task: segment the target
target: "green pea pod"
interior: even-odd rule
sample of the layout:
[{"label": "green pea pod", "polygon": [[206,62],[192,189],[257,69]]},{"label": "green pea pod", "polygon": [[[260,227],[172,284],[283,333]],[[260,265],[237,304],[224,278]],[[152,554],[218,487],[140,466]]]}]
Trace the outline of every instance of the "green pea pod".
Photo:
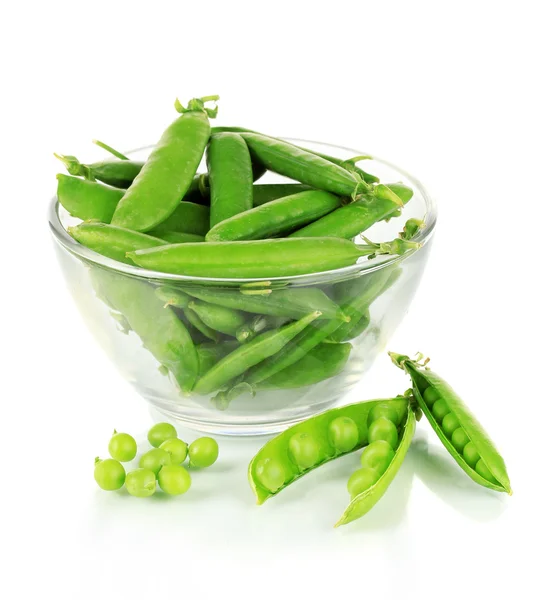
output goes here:
[{"label": "green pea pod", "polygon": [[310,312],[318,310],[322,315],[322,319],[338,319],[342,322],[348,321],[348,317],[344,315],[338,305],[331,300],[322,290],[314,287],[273,290],[270,294],[262,295],[249,295],[243,294],[236,290],[203,288],[184,288],[185,292],[201,300],[229,308],[257,314],[298,319]]},{"label": "green pea pod", "polygon": [[268,331],[256,337],[251,341],[243,345],[220,361],[199,379],[194,388],[195,392],[203,395],[208,394],[220,388],[243,373],[248,369],[278,351],[314,320],[322,315],[316,310],[299,320],[275,330]]},{"label": "green pea pod", "polygon": [[280,183],[278,184],[259,184],[253,185],[253,205],[256,207],[278,199],[305,191],[311,190],[312,188],[303,184],[287,183]]},{"label": "green pea pod", "polygon": [[197,313],[188,306],[188,307],[184,309],[184,314],[190,324],[206,337],[211,340],[217,343],[220,339],[218,332],[213,329],[206,324],[200,317]]},{"label": "green pea pod", "polygon": [[[289,428],[266,443],[251,460],[248,470],[249,482],[259,505],[296,481],[311,470],[334,459],[355,451],[368,444],[368,418],[372,409],[384,401],[396,409],[403,419],[408,407],[408,399],[402,396],[391,399],[367,401],[332,409],[310,418]],[[314,439],[319,450],[317,459],[311,467],[300,467],[293,459],[289,446],[290,439],[299,434],[304,434]],[[330,426],[338,418],[350,418],[357,425],[358,435],[348,447],[335,445]]]},{"label": "green pea pod", "polygon": [[[415,399],[446,449],[468,476],[480,485],[496,491],[512,493],[509,479],[504,461],[486,432],[462,400],[442,378],[427,367],[421,354],[414,360],[404,355],[388,352],[395,365],[403,369],[411,377]],[[427,393],[431,394],[436,407],[438,399],[445,415],[439,417],[440,422],[446,415],[451,414],[456,426],[451,439],[447,434],[428,403]],[[463,448],[455,447],[456,430],[460,430],[459,438],[465,437]],[[474,455],[476,459],[472,461],[473,467],[468,462],[468,458]],[[472,453],[468,456],[464,449],[469,446]]]},{"label": "green pea pod", "polygon": [[399,445],[390,464],[375,484],[353,498],[338,521],[335,526],[336,527],[349,523],[365,515],[379,500],[384,494],[393,480],[402,464],[411,443],[416,427],[416,418],[414,412],[409,405],[407,408],[407,418],[401,432]]},{"label": "green pea pod", "polygon": [[335,330],[327,339],[333,342],[338,343],[345,342],[356,338],[364,332],[368,328],[370,321],[370,315],[369,310],[367,310],[358,317],[351,318],[351,322],[343,324],[347,326],[347,327],[342,326]]},{"label": "green pea pod", "polygon": [[236,332],[235,336],[240,343],[245,343],[254,338],[257,334],[267,330],[277,328],[285,324],[290,319],[287,317],[279,317],[268,315],[261,315],[259,314],[242,325]]},{"label": "green pea pod", "polygon": [[86,222],[67,229],[70,235],[81,244],[103,255],[114,259],[124,263],[133,264],[131,260],[126,257],[127,252],[145,248],[155,247],[161,245],[166,245],[167,242],[149,235],[102,223]]},{"label": "green pea pod", "polygon": [[253,208],[253,187],[251,158],[246,142],[239,134],[226,132],[211,136],[207,149],[207,163],[209,174],[209,183],[211,199],[211,209],[210,224],[212,228],[221,222]]},{"label": "green pea pod", "polygon": [[188,295],[177,289],[171,286],[160,286],[155,289],[155,293],[160,300],[164,302],[164,306],[172,306],[183,309],[186,309],[191,299]]},{"label": "green pea pod", "polygon": [[202,242],[205,240],[204,236],[191,233],[187,233],[171,231],[164,231],[160,233],[160,238],[171,244],[180,243],[193,243]]},{"label": "green pea pod", "polygon": [[67,170],[71,175],[83,177],[91,181],[98,180],[104,183],[118,188],[127,189],[132,183],[143,167],[144,162],[125,159],[119,160],[109,159],[89,164],[81,163],[75,156],[54,154],[56,157],[63,162]]},{"label": "green pea pod", "polygon": [[145,347],[151,352],[158,362],[168,368],[184,392],[190,392],[198,376],[198,357],[192,340],[186,328],[170,308],[164,308],[151,286],[145,282],[110,271],[94,267],[91,272],[101,294],[120,312],[124,315],[133,331],[140,337]]},{"label": "green pea pod", "polygon": [[355,244],[346,239],[326,237],[318,238],[292,238],[231,242],[211,242],[203,244],[178,244],[127,253],[128,257],[141,267],[167,273],[191,276],[229,278],[259,278],[282,277],[307,274],[332,270],[355,264],[360,257],[381,254],[402,254],[416,248],[421,247],[419,243],[399,239],[379,244]]},{"label": "green pea pod", "polygon": [[241,312],[237,310],[201,301],[192,300],[187,306],[194,311],[207,326],[218,332],[235,337],[239,328],[245,324],[246,320],[246,316]]},{"label": "green pea pod", "polygon": [[149,234],[159,237],[168,232],[174,232],[204,236],[209,229],[210,210],[207,206],[185,201],[181,201],[177,206],[172,214],[164,221],[159,225],[151,230]]},{"label": "green pea pod", "polygon": [[125,191],[113,187],[67,175],[58,174],[57,196],[60,203],[72,216],[84,220],[97,220],[104,223],[110,222],[117,206]]},{"label": "green pea pod", "polygon": [[153,149],[147,161],[119,203],[112,219],[112,224],[137,231],[149,231],[164,221],[171,215],[187,192],[195,175],[211,133],[208,116],[215,116],[215,112],[204,108],[204,102],[219,99],[215,96],[191,100],[187,109],[176,103],[177,110],[182,113],[165,131]]},{"label": "green pea pod", "polygon": [[206,241],[218,242],[222,241],[253,240],[268,238],[287,232],[312,222],[337,209],[342,203],[342,199],[334,194],[319,190],[309,190],[281,198],[224,220],[212,227],[206,236]]},{"label": "green pea pod", "polygon": [[226,340],[218,343],[207,343],[197,344],[196,349],[199,360],[199,376],[201,377],[223,358],[239,347],[239,343],[233,340],[227,341]]}]

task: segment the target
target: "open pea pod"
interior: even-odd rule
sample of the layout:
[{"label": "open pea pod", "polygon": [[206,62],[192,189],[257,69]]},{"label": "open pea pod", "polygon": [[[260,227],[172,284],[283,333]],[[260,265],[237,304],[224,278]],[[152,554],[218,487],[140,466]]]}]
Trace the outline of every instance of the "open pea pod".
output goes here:
[{"label": "open pea pod", "polygon": [[[329,410],[306,420],[289,428],[265,444],[250,462],[248,472],[249,482],[257,498],[257,504],[261,504],[304,475],[311,470],[329,461],[354,451],[368,444],[368,417],[373,407],[380,403],[386,402],[394,407],[403,420],[408,409],[409,398],[402,396],[394,398],[361,402]],[[346,417],[354,422],[359,432],[347,445],[334,437],[332,423],[337,419]],[[298,438],[303,435],[308,449],[304,453],[304,464],[300,465],[293,455],[291,441]]]},{"label": "open pea pod", "polygon": [[384,494],[393,480],[402,464],[410,445],[415,431],[416,423],[416,415],[409,404],[407,407],[407,415],[404,421],[403,427],[400,428],[399,445],[390,464],[378,480],[370,487],[353,498],[336,524],[335,527],[349,523],[365,515],[379,500]]},{"label": "open pea pod", "polygon": [[480,485],[496,491],[512,493],[509,479],[504,461],[485,430],[463,401],[455,392],[448,383],[426,366],[427,363],[420,354],[413,360],[404,355],[389,353],[394,364],[404,370],[411,377],[415,399],[443,444],[454,459],[470,478]]}]

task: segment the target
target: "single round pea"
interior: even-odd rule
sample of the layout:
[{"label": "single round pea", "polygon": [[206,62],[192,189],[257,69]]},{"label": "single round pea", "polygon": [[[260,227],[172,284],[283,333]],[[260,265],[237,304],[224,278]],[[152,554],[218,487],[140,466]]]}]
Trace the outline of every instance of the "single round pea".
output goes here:
[{"label": "single round pea", "polygon": [[377,482],[379,478],[379,473],[374,469],[365,467],[354,472],[349,479],[347,485],[348,491],[352,498],[365,491]]},{"label": "single round pea", "polygon": [[175,465],[180,464],[186,459],[188,451],[188,445],[182,440],[178,438],[172,438],[163,442],[158,448],[165,450],[169,455],[170,453],[171,464]]},{"label": "single round pea", "polygon": [[484,479],[492,483],[497,483],[497,481],[481,458],[480,458],[475,467],[475,471]]},{"label": "single round pea", "polygon": [[455,448],[461,455],[466,445],[471,441],[463,429],[460,427],[453,432],[451,439],[452,444]]},{"label": "single round pea", "polygon": [[203,468],[211,466],[217,460],[219,452],[218,444],[213,438],[207,437],[201,437],[192,442],[189,446],[188,449],[189,460],[191,465],[198,468]]},{"label": "single round pea", "polygon": [[388,442],[393,449],[396,448],[398,441],[398,432],[395,423],[383,417],[380,417],[370,425],[368,431],[368,441],[372,443],[378,440],[383,440]]},{"label": "single round pea", "polygon": [[153,447],[158,448],[162,443],[168,439],[177,438],[177,432],[175,428],[172,424],[164,422],[156,424],[150,429],[147,435],[148,441]]},{"label": "single round pea", "polygon": [[279,460],[272,458],[265,458],[256,465],[256,477],[261,485],[272,493],[276,491],[282,487],[286,480],[286,473],[283,466]]},{"label": "single round pea", "polygon": [[383,417],[393,422],[398,427],[400,420],[400,416],[396,408],[388,403],[384,402],[378,404],[372,408],[369,414],[368,420],[368,424],[372,423],[379,418]]},{"label": "single round pea", "polygon": [[121,488],[125,482],[126,473],[124,467],[118,460],[110,459],[101,460],[97,458],[95,461],[94,476],[95,480],[101,489],[108,491],[113,491]]},{"label": "single round pea", "polygon": [[151,470],[144,468],[139,468],[126,474],[126,480],[125,484],[127,490],[130,495],[138,497],[148,497],[154,494],[156,490],[156,479],[155,474]]},{"label": "single round pea", "polygon": [[135,458],[137,451],[137,445],[135,439],[130,435],[126,433],[118,433],[115,431],[109,443],[108,448],[110,455],[112,458],[121,462],[129,462]]},{"label": "single round pea", "polygon": [[456,429],[460,427],[460,424],[456,416],[452,413],[448,413],[443,419],[441,426],[443,431],[447,437],[447,438],[451,439],[453,433]]},{"label": "single round pea", "polygon": [[428,407],[432,407],[433,405],[440,397],[436,389],[432,387],[427,387],[423,394],[423,398]]},{"label": "single round pea", "polygon": [[362,467],[372,468],[376,470],[380,476],[385,472],[394,457],[394,450],[386,440],[376,440],[367,446],[361,456],[361,463]]},{"label": "single round pea", "polygon": [[320,447],[318,442],[311,434],[300,432],[291,437],[288,444],[290,453],[293,460],[301,469],[307,469],[312,467],[319,461],[320,455]]},{"label": "single round pea", "polygon": [[342,453],[348,452],[354,448],[355,448],[359,441],[359,435],[358,428],[354,420],[349,417],[338,417],[330,422],[328,429],[330,440],[334,448],[335,448]]},{"label": "single round pea", "polygon": [[186,493],[191,485],[191,477],[187,470],[182,465],[165,465],[160,471],[158,475],[158,482],[162,490],[169,495],[178,495]]},{"label": "single round pea", "polygon": [[472,442],[468,442],[465,446],[463,450],[463,456],[467,464],[473,469],[475,469],[477,463],[479,462],[480,456],[477,450],[476,445]]},{"label": "single round pea", "polygon": [[448,406],[444,400],[441,399],[436,401],[432,408],[432,413],[436,421],[441,424],[446,415],[450,413]]},{"label": "single round pea", "polygon": [[139,468],[147,469],[153,472],[156,477],[163,466],[171,464],[171,455],[162,448],[153,448],[141,456],[139,463]]}]

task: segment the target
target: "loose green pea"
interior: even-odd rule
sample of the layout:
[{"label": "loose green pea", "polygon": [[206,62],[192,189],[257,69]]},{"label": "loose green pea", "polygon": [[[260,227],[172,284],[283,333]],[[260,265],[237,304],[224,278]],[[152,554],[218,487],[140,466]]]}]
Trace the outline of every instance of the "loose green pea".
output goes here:
[{"label": "loose green pea", "polygon": [[307,469],[312,467],[319,461],[320,455],[320,448],[317,440],[308,433],[301,432],[292,436],[289,441],[289,451],[294,462],[302,469]]},{"label": "loose green pea", "polygon": [[349,417],[338,417],[330,422],[328,429],[331,443],[339,452],[343,453],[351,451],[359,442],[359,435],[358,428],[354,420]]},{"label": "loose green pea", "polygon": [[172,466],[173,465],[177,465],[182,463],[186,459],[188,451],[188,445],[182,440],[178,438],[171,438],[164,441],[158,448],[165,450],[170,456]]},{"label": "loose green pea", "polygon": [[379,478],[379,474],[375,469],[364,467],[354,472],[349,479],[347,485],[348,491],[352,498],[365,491],[376,483]]},{"label": "loose green pea", "polygon": [[150,450],[141,456],[139,463],[139,467],[153,472],[156,477],[163,466],[171,464],[171,455],[162,448],[155,448]]},{"label": "loose green pea", "polygon": [[473,469],[475,469],[476,465],[480,459],[480,456],[477,450],[476,445],[472,442],[468,442],[465,446],[463,450],[463,456],[468,465]]},{"label": "loose green pea", "polygon": [[148,497],[154,494],[156,490],[156,479],[155,474],[150,469],[140,468],[128,473],[126,477],[126,488],[129,494],[136,497]]},{"label": "loose green pea", "polygon": [[482,459],[478,459],[480,460],[476,463],[475,470],[478,474],[486,480],[492,483],[498,483]]},{"label": "loose green pea", "polygon": [[382,402],[384,403],[377,404],[370,412],[368,419],[368,424],[370,424],[382,417],[387,419],[392,422],[398,427],[400,420],[400,416],[398,412],[395,407],[389,404]]},{"label": "loose green pea", "polygon": [[468,444],[470,440],[464,430],[460,426],[452,433],[451,441],[456,450],[460,453],[462,453],[464,448]]},{"label": "loose green pea", "polygon": [[361,456],[361,463],[362,467],[371,468],[376,470],[380,476],[385,472],[394,457],[394,450],[386,440],[376,440],[367,446]]},{"label": "loose green pea", "polygon": [[260,484],[265,488],[271,492],[274,493],[284,485],[286,480],[286,474],[281,462],[273,458],[265,458],[256,465],[256,476]]},{"label": "loose green pea", "polygon": [[219,451],[218,444],[213,438],[207,437],[200,437],[189,445],[188,452],[190,463],[190,465],[199,468],[203,468],[211,466],[217,460]]},{"label": "loose green pea", "polygon": [[191,485],[191,477],[187,470],[182,465],[165,465],[160,471],[158,475],[158,482],[161,489],[166,493],[170,495],[179,495],[187,492]]},{"label": "loose green pea", "polygon": [[164,422],[156,424],[149,430],[147,437],[149,442],[153,447],[158,448],[162,443],[168,439],[177,438],[177,432],[174,426],[169,423]]},{"label": "loose green pea", "polygon": [[441,426],[443,431],[450,440],[453,434],[453,433],[460,425],[460,424],[457,418],[453,413],[448,413],[443,419]]},{"label": "loose green pea", "polygon": [[423,395],[424,401],[430,409],[433,405],[440,397],[436,389],[432,387],[429,387],[424,391]]},{"label": "loose green pea", "polygon": [[101,489],[108,491],[113,491],[121,488],[125,482],[126,473],[124,467],[118,460],[110,459],[100,460],[98,457],[95,461],[94,476],[95,480]]},{"label": "loose green pea", "polygon": [[448,406],[444,400],[441,399],[436,401],[432,408],[432,412],[437,422],[441,424],[445,416],[450,413]]},{"label": "loose green pea", "polygon": [[137,451],[137,445],[135,439],[130,435],[126,433],[118,433],[115,431],[109,443],[108,448],[110,455],[112,458],[121,462],[129,462],[135,458]]},{"label": "loose green pea", "polygon": [[368,440],[370,444],[378,440],[383,440],[388,442],[393,449],[397,448],[398,438],[398,433],[396,425],[391,421],[383,417],[379,417],[369,426],[368,433]]}]

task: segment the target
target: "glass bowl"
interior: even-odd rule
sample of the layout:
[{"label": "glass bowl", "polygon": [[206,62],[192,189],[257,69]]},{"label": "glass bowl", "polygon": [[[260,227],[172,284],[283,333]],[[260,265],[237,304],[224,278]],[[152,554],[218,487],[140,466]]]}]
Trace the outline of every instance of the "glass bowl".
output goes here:
[{"label": "glass bowl", "polygon": [[[426,227],[414,238],[421,246],[402,256],[381,256],[371,260],[363,259],[354,265],[336,270],[284,278],[251,279],[201,278],[159,273],[124,264],[96,253],[77,243],[65,230],[76,222],[53,197],[50,205],[49,220],[58,259],[69,290],[89,329],[125,379],[158,411],[188,427],[216,434],[237,435],[270,434],[339,403],[372,365],[376,356],[385,349],[390,338],[406,313],[418,286],[427,261],[436,219],[436,205],[417,179],[384,160],[370,159],[360,165],[386,183],[401,181],[414,189],[413,198],[405,206],[401,217],[377,223],[363,234],[374,242],[388,241],[396,238],[408,217],[424,218]],[[177,346],[179,322],[183,323],[194,341],[201,370],[209,367],[220,353],[232,350],[236,343],[233,337],[220,340],[220,350],[188,322],[182,309],[166,307],[153,288],[166,285],[205,297],[212,290],[220,303],[226,294],[266,302],[266,311],[283,313],[258,318],[256,312],[244,312],[248,323],[275,328],[284,321],[300,318],[304,312],[296,303],[299,294],[318,304],[323,298],[327,305],[366,298],[353,315],[347,336],[336,336],[349,346],[336,346],[328,336],[304,358],[253,387],[239,386],[234,390],[242,393],[198,395],[181,391],[178,381],[187,378],[182,365],[164,364],[164,353],[179,352]],[[346,159],[364,152],[305,140],[288,140],[314,150]],[[331,322],[324,315],[306,327],[302,334],[314,334]],[[302,354],[298,335],[280,352]],[[286,182],[286,178],[268,172],[258,183]],[[147,147],[129,153],[132,158],[144,159],[151,149]],[[289,302],[285,301],[284,290],[290,290]]]}]

